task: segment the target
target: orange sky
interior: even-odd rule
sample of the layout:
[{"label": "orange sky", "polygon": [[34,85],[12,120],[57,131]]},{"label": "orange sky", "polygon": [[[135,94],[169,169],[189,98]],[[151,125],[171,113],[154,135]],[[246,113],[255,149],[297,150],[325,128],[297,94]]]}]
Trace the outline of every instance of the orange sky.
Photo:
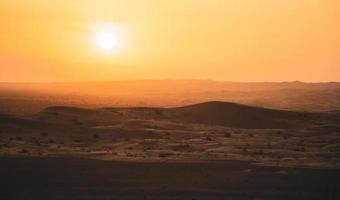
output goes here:
[{"label": "orange sky", "polygon": [[[0,0],[0,81],[32,81],[36,82],[117,80],[132,79],[209,79],[235,81],[288,81],[292,80],[311,81],[340,81],[340,1],[336,0],[94,0]],[[113,27],[119,41],[119,48],[113,51],[102,52],[95,43],[96,33],[101,26]]]}]

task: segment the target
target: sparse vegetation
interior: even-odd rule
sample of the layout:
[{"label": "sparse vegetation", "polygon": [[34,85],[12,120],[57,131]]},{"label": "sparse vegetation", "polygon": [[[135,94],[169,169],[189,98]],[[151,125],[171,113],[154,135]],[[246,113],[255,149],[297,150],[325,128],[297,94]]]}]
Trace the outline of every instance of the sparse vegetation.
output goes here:
[{"label": "sparse vegetation", "polygon": [[162,115],[162,111],[160,110],[155,110],[155,114],[158,115]]},{"label": "sparse vegetation", "polygon": [[84,124],[84,123],[76,119],[72,120],[74,125],[75,125],[79,126]]},{"label": "sparse vegetation", "polygon": [[224,132],[224,137],[226,138],[230,138],[232,136],[231,133],[226,132],[225,134]]},{"label": "sparse vegetation", "polygon": [[289,135],[288,134],[284,134],[282,135],[284,139],[284,140],[288,140],[289,139]]},{"label": "sparse vegetation", "polygon": [[252,133],[248,133],[248,137],[253,137],[256,136]]},{"label": "sparse vegetation", "polygon": [[21,141],[22,139],[22,137],[18,136],[15,138],[17,141]]},{"label": "sparse vegetation", "polygon": [[81,141],[82,140],[78,138],[74,138],[73,141],[73,142],[80,143]]},{"label": "sparse vegetation", "polygon": [[45,132],[40,132],[40,135],[43,136],[47,136],[48,134],[48,132],[47,132],[43,131]]},{"label": "sparse vegetation", "polygon": [[93,137],[95,139],[99,139],[100,137],[100,135],[98,134],[94,134]]},{"label": "sparse vegetation", "polygon": [[161,152],[160,154],[159,152],[159,157],[163,158],[168,157],[173,155],[173,153],[167,152]]},{"label": "sparse vegetation", "polygon": [[41,146],[41,144],[39,140],[35,139],[34,138],[33,143],[37,146]]},{"label": "sparse vegetation", "polygon": [[24,154],[26,154],[30,152],[26,149],[22,149],[18,152]]},{"label": "sparse vegetation", "polygon": [[264,151],[262,150],[256,150],[252,152],[254,154],[252,155],[259,156],[263,156],[264,155]]},{"label": "sparse vegetation", "polygon": [[295,146],[294,151],[303,152],[305,151],[305,147],[296,147]]}]

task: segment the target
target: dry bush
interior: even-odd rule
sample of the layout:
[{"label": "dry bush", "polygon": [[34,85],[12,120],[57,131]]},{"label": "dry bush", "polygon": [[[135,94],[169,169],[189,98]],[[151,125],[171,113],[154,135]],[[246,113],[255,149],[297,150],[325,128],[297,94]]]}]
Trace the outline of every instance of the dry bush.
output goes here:
[{"label": "dry bush", "polygon": [[73,124],[79,126],[84,124],[84,123],[76,119],[71,120],[73,121]]},{"label": "dry bush", "polygon": [[19,136],[18,135],[15,139],[18,141],[21,141],[23,139]]},{"label": "dry bush", "polygon": [[158,115],[162,115],[162,111],[160,110],[155,110],[155,114]]},{"label": "dry bush", "polygon": [[253,150],[253,155],[258,156],[263,156],[264,155],[264,151],[262,150],[255,150],[254,152]]},{"label": "dry bush", "polygon": [[80,143],[81,141],[81,139],[76,138],[72,140],[74,141],[72,142]]},{"label": "dry bush", "polygon": [[93,137],[95,139],[99,139],[100,137],[100,135],[98,134],[94,134]]},{"label": "dry bush", "polygon": [[158,156],[162,158],[172,156],[173,154],[174,153],[166,152],[161,152],[161,154],[160,152]]},{"label": "dry bush", "polygon": [[48,134],[48,132],[41,132],[40,135],[43,136],[47,136]]},{"label": "dry bush", "polygon": [[293,151],[304,152],[305,152],[305,148],[303,147],[297,147],[293,149],[295,150]]},{"label": "dry bush", "polygon": [[18,152],[24,154],[26,154],[30,152],[26,149],[22,149]]},{"label": "dry bush", "polygon": [[226,132],[225,134],[224,132],[224,137],[229,138],[231,137],[231,133]]}]

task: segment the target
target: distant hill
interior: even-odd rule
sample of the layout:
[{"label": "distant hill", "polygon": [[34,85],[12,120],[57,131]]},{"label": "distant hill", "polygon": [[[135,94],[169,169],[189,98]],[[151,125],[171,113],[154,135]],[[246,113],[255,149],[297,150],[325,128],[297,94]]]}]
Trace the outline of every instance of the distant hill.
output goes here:
[{"label": "distant hill", "polygon": [[50,106],[58,105],[90,108],[105,107],[138,107],[142,106],[147,107],[175,107],[210,101],[223,101],[268,108],[298,111],[323,111],[340,110],[340,83],[333,82],[323,83],[286,82],[274,83],[269,82],[257,83],[222,82],[203,80],[139,80],[134,81],[89,82],[79,83],[0,83],[0,112],[11,113],[33,113]]},{"label": "distant hill", "polygon": [[292,126],[297,126],[293,121],[294,120],[302,119],[300,113],[285,111],[268,109],[256,107],[247,106],[234,103],[222,102],[208,102],[204,103],[198,104],[188,106],[170,109],[168,110],[173,120],[186,122],[207,124],[214,125],[218,125],[242,128],[282,128]]},{"label": "distant hill", "polygon": [[191,123],[211,125],[216,125],[239,128],[259,129],[286,128],[294,128],[305,125],[305,123],[315,119],[321,119],[323,118],[327,120],[332,119],[333,115],[325,113],[313,113],[297,112],[281,110],[267,109],[265,108],[248,106],[234,103],[213,101],[181,107],[169,108],[150,108],[146,107],[126,108],[106,108],[106,110],[121,113],[132,118],[144,119],[167,120],[179,123]]}]

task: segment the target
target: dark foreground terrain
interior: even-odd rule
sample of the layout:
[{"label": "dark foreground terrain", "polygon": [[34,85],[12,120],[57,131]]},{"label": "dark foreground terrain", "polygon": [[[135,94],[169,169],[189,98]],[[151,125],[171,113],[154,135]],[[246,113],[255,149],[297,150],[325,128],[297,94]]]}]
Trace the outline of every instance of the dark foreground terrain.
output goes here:
[{"label": "dark foreground terrain", "polygon": [[5,200],[16,199],[30,200],[47,199],[101,199],[106,200],[117,199],[178,199],[189,200],[194,199],[198,200],[203,199],[288,199],[322,199],[331,200],[340,199],[340,170],[320,169],[305,169],[257,166],[245,161],[199,162],[186,163],[182,162],[137,162],[109,161],[75,158],[55,158],[1,157],[0,162],[0,198]]},{"label": "dark foreground terrain", "polygon": [[47,108],[33,114],[0,114],[0,200],[89,199],[117,200],[132,199],[180,199],[187,200],[214,199],[218,200],[222,199],[285,199],[321,199],[331,200],[340,199],[340,111],[324,112],[302,112],[270,109],[226,102],[214,101],[180,107],[169,108],[151,107],[121,107],[90,109],[75,107],[56,106]]}]

